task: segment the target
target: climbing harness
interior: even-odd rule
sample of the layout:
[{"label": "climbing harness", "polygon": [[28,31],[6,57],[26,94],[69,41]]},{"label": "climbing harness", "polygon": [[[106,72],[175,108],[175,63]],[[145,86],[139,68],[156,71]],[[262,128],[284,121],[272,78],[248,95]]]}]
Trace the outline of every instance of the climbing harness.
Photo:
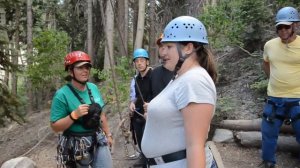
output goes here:
[{"label": "climbing harness", "polygon": [[[103,131],[101,130],[100,125],[100,117],[102,110],[101,106],[95,102],[90,89],[86,85],[90,99],[92,103],[89,107],[88,114],[82,117],[82,119],[77,120],[74,122],[83,126],[83,127],[91,130],[92,131],[82,133],[78,133],[68,130],[64,131],[62,135],[59,135],[57,150],[57,158],[56,156],[57,163],[57,167],[76,167],[76,163],[82,166],[86,166],[90,165],[93,161],[94,154],[98,146],[107,146],[108,142]],[[86,104],[85,103],[75,90],[69,83],[67,85],[73,93],[82,104]]]},{"label": "climbing harness", "polygon": [[76,133],[68,131],[66,131],[62,134],[60,134],[58,139],[57,154],[56,161],[57,159],[57,167],[63,168],[68,166],[71,167],[76,165],[74,164],[78,164],[82,166],[86,166],[90,165],[93,161],[94,153],[98,147],[103,146],[107,146],[108,144],[107,138],[102,130],[100,130],[94,133]]},{"label": "climbing harness", "polygon": [[275,122],[274,121],[274,119],[282,120],[286,125],[290,125],[293,122],[295,122],[300,119],[300,113],[294,117],[293,118],[287,115],[280,115],[276,114],[276,108],[281,107],[285,108],[285,111],[289,111],[292,107],[299,106],[300,106],[300,101],[286,102],[283,104],[279,106],[278,104],[270,100],[265,99],[267,100],[264,101],[268,104],[272,105],[272,111],[270,115],[263,113],[263,118],[267,121],[271,123]]}]

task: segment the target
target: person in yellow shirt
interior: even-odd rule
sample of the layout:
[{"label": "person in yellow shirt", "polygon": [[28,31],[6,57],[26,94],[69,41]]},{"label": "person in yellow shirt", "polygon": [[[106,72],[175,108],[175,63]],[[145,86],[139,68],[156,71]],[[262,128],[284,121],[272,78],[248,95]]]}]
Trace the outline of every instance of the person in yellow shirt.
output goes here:
[{"label": "person in yellow shirt", "polygon": [[276,161],[275,155],[279,130],[283,123],[292,124],[296,134],[296,139],[299,144],[300,142],[300,37],[295,33],[298,27],[298,23],[300,20],[298,12],[294,7],[284,7],[277,12],[276,19],[276,30],[278,37],[270,40],[266,43],[264,47],[263,60],[264,70],[269,78],[267,90],[268,96],[264,108],[262,126],[261,124],[262,140],[262,154],[263,166],[266,168],[270,168],[275,167]]}]

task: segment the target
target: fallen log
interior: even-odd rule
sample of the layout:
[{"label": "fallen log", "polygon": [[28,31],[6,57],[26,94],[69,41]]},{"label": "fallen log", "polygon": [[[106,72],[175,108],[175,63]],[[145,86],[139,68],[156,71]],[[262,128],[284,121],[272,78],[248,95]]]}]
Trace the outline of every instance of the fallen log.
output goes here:
[{"label": "fallen log", "polygon": [[[249,132],[237,132],[236,134],[236,138],[240,141],[241,145],[249,147],[256,147],[260,148],[261,146],[262,137],[261,132],[253,131]],[[297,142],[295,137],[293,136],[287,136],[279,135],[277,143],[277,150],[284,151],[286,151],[294,153],[299,153],[300,146]]]},{"label": "fallen log", "polygon": [[[220,122],[218,126],[225,129],[237,130],[246,131],[260,131],[261,129],[261,125],[262,119],[254,119],[252,120],[224,120]],[[294,133],[293,129],[292,129],[291,125],[287,125],[283,124],[280,130],[281,133]]]}]

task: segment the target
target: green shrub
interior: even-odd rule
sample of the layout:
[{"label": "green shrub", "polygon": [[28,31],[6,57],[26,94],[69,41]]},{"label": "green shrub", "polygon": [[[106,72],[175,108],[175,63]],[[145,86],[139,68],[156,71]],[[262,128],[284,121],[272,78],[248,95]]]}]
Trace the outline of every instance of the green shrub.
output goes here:
[{"label": "green shrub", "polygon": [[259,81],[258,81],[250,85],[250,88],[256,91],[261,94],[264,94],[265,95],[267,91],[268,81],[268,79],[264,79]]}]

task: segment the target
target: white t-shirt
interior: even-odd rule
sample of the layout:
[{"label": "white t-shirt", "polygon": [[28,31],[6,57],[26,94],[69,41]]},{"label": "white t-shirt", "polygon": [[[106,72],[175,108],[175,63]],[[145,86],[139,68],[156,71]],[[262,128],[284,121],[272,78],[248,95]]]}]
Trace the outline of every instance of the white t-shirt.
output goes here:
[{"label": "white t-shirt", "polygon": [[[142,150],[144,155],[148,158],[152,158],[186,149],[185,136],[184,123],[182,115],[183,114],[179,111],[192,102],[199,103],[207,103],[215,105],[216,103],[216,89],[214,83],[206,70],[201,67],[196,67],[186,72],[173,81],[171,81],[167,87],[148,104],[148,113],[147,120],[142,141]],[[156,168],[185,168],[187,165],[185,159],[160,165],[150,166]],[[206,146],[207,164],[209,168],[212,160],[212,153]]]}]

